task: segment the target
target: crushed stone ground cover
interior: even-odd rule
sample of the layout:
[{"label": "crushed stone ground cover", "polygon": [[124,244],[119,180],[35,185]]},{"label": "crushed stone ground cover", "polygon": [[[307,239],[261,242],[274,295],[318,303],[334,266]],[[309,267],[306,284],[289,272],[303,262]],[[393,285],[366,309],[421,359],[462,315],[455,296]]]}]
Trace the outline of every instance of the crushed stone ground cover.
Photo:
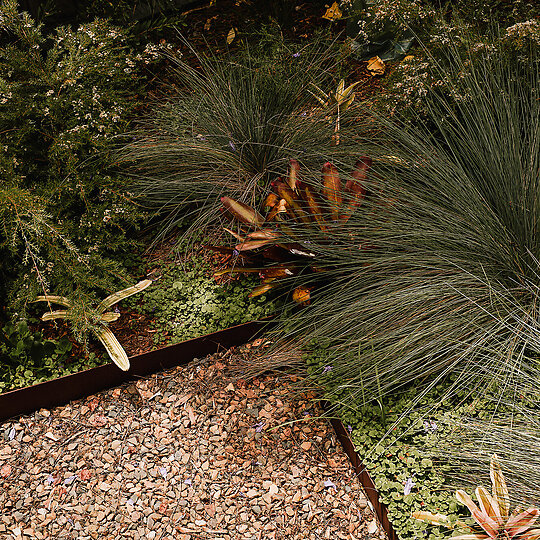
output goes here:
[{"label": "crushed stone ground cover", "polygon": [[181,540],[354,539],[384,538],[359,483],[328,422],[320,418],[321,410],[306,395],[290,400],[293,375],[269,375],[246,381],[232,376],[229,368],[235,361],[235,355],[246,355],[245,348],[217,354],[60,407],[0,424],[0,538],[15,539],[177,539]]}]

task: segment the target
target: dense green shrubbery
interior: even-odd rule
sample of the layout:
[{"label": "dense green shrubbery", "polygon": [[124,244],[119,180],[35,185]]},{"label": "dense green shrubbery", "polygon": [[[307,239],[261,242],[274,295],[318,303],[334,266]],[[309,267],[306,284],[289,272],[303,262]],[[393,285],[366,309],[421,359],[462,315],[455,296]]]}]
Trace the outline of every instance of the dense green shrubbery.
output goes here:
[{"label": "dense green shrubbery", "polygon": [[15,324],[9,323],[0,328],[0,393],[34,384],[96,366],[101,362],[91,352],[86,358],[74,359],[71,355],[72,343],[66,337],[59,340],[45,340],[41,333],[31,331],[26,322],[21,321]]},{"label": "dense green shrubbery", "polygon": [[[504,2],[459,0],[441,6],[439,2],[433,1],[356,0],[342,2],[344,12],[348,19],[348,33],[353,41],[353,50],[365,59],[377,55],[386,60],[401,60],[407,55],[406,60],[395,64],[385,85],[386,89],[377,99],[376,106],[387,112],[403,112],[403,108],[410,108],[412,116],[423,110],[427,93],[433,91],[451,93],[444,70],[448,67],[447,57],[449,48],[458,49],[464,57],[469,54],[472,61],[490,56],[505,55],[509,63],[520,61],[528,64],[530,47],[540,47],[540,8],[537,2],[527,0]],[[422,45],[410,48],[413,43],[418,44],[419,40]]]},{"label": "dense green shrubbery", "polygon": [[0,23],[3,34],[0,50],[0,144],[3,150],[0,160],[2,183],[0,190],[0,248],[4,257],[0,269],[3,278],[2,305],[9,298],[9,310],[21,313],[26,301],[45,290],[88,299],[87,294],[97,289],[112,289],[118,286],[130,255],[136,251],[132,232],[141,221],[143,214],[132,200],[125,181],[114,168],[114,149],[122,140],[121,135],[126,131],[144,82],[136,66],[149,60],[130,51],[125,44],[127,33],[100,19],[77,28],[61,27],[49,35],[25,13],[18,13],[16,1],[5,1],[1,6]]}]

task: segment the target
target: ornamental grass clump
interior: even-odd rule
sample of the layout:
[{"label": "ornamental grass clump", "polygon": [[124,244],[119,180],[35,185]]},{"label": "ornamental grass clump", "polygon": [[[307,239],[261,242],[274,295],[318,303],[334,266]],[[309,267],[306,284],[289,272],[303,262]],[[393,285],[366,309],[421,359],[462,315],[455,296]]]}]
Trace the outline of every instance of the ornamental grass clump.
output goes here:
[{"label": "ornamental grass clump", "polygon": [[[497,57],[472,61],[455,53],[445,73],[449,82],[460,88],[452,103],[433,93],[426,97],[430,120],[411,126],[394,120],[372,117],[372,125],[380,127],[362,147],[362,152],[373,157],[372,175],[379,179],[380,187],[344,225],[332,231],[332,247],[319,244],[312,237],[311,251],[317,254],[317,264],[331,268],[326,277],[328,284],[307,309],[283,321],[287,336],[306,344],[322,340],[330,344],[328,365],[333,366],[333,397],[353,405],[365,399],[378,399],[380,395],[415,386],[418,392],[411,406],[419,405],[428,389],[446,380],[449,407],[456,392],[474,393],[495,385],[494,391],[502,393],[515,388],[525,375],[535,377],[540,348],[538,314],[540,238],[538,231],[540,220],[540,91],[538,54],[531,50],[531,65],[514,64]],[[369,249],[350,249],[350,238],[359,237],[369,240]],[[301,275],[294,286],[303,285]]]},{"label": "ornamental grass clump", "polygon": [[[274,43],[263,50],[252,49],[227,57],[204,56],[193,51],[200,69],[177,57],[170,59],[175,68],[174,75],[178,90],[176,95],[156,106],[152,114],[141,120],[139,129],[133,135],[135,140],[124,149],[123,157],[135,179],[141,201],[156,210],[167,231],[192,212],[195,219],[193,229],[217,220],[220,196],[224,195],[251,204],[258,203],[266,191],[271,177],[285,172],[289,156],[294,155],[311,164],[316,164],[337,155],[352,154],[352,138],[338,146],[333,145],[334,125],[331,110],[317,110],[311,92],[314,84],[322,88],[334,87],[332,72],[338,62],[338,51],[335,43],[319,37],[303,46],[289,45],[277,37]],[[348,133],[352,111],[341,113],[340,133]]]}]

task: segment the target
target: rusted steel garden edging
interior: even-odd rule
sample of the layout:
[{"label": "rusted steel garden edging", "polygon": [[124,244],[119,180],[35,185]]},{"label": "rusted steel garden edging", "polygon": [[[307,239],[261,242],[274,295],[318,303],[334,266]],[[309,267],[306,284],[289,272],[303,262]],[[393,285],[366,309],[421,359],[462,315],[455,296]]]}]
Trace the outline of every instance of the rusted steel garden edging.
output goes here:
[{"label": "rusted steel garden edging", "polygon": [[[253,339],[264,329],[269,329],[274,323],[271,319],[246,323],[142,354],[130,357],[130,369],[126,372],[122,371],[115,365],[111,363],[27,387],[0,394],[0,422],[15,417],[31,413],[42,408],[50,409],[133,380],[177,366],[186,364],[197,357],[203,357],[223,349],[244,344]],[[352,441],[340,420],[332,418],[331,423],[337,437],[350,460],[357,476],[389,540],[399,540],[388,519],[386,506],[381,503],[373,482],[355,450]]]},{"label": "rusted steel garden edging", "polygon": [[130,370],[125,372],[112,363],[89,369],[31,386],[0,394],[0,422],[13,417],[31,413],[42,408],[52,408],[135,379],[177,366],[186,364],[197,357],[203,357],[221,350],[246,343],[252,339],[264,328],[268,328],[272,321],[264,320],[246,323],[142,354],[130,357]]},{"label": "rusted steel garden edging", "polygon": [[357,476],[376,514],[381,525],[385,531],[389,540],[398,540],[398,537],[389,520],[386,505],[380,502],[378,493],[372,480],[366,468],[362,463],[360,457],[356,451],[347,431],[341,421],[336,418],[331,418],[330,420],[337,437],[350,460]]}]

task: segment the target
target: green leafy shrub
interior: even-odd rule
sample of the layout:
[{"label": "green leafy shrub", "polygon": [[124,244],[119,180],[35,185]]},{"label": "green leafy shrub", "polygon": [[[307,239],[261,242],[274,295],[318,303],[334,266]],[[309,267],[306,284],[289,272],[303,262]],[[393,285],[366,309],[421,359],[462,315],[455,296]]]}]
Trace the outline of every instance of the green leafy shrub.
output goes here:
[{"label": "green leafy shrub", "polygon": [[8,323],[0,328],[0,393],[34,384],[76,372],[82,369],[96,366],[101,362],[92,354],[83,359],[74,359],[71,355],[72,343],[64,337],[60,340],[45,340],[41,333],[31,331],[25,321],[20,321],[16,323]]},{"label": "green leafy shrub", "polygon": [[[430,35],[422,46],[417,48],[401,62],[394,67],[379,106],[393,112],[410,108],[412,120],[419,111],[429,118],[429,113],[426,109],[426,97],[429,92],[443,95],[449,100],[460,101],[463,92],[467,92],[467,83],[461,88],[458,78],[464,79],[466,74],[472,75],[469,71],[469,64],[483,61],[489,57],[498,58],[511,65],[517,65],[526,70],[530,62],[532,51],[540,49],[540,19],[534,19],[518,22],[505,28],[492,27],[486,31],[480,31],[475,24],[457,18],[448,22],[441,18],[437,18],[431,27]],[[456,51],[464,59],[459,77],[454,77],[450,83],[446,75],[454,68],[452,59]]]},{"label": "green leafy shrub", "polygon": [[125,270],[120,258],[129,259],[136,245],[129,231],[135,230],[144,215],[132,200],[125,181],[115,169],[114,152],[128,126],[130,116],[138,104],[137,93],[141,91],[144,80],[137,71],[139,61],[126,45],[126,33],[104,21],[97,20],[74,29],[62,26],[49,35],[25,13],[19,13],[15,1],[5,1],[0,8],[0,25],[3,33],[0,51],[0,140],[3,150],[0,160],[0,173],[2,177],[0,250],[9,257],[3,260],[1,272],[5,277],[2,304],[9,293],[11,311],[19,311],[28,299],[51,288],[66,296],[76,294],[82,297],[96,290],[117,287]]}]

